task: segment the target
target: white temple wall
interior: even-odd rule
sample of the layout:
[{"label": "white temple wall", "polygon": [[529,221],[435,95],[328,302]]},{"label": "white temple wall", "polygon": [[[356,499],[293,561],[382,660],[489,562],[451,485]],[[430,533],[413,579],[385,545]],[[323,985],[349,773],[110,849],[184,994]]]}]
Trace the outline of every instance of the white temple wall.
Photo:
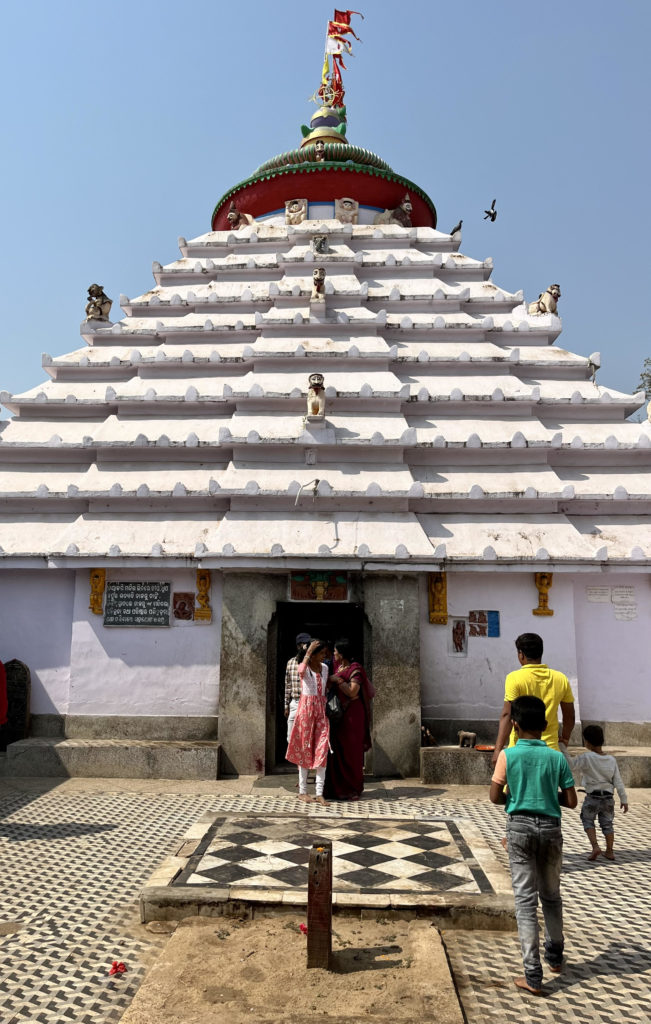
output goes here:
[{"label": "white temple wall", "polygon": [[584,720],[643,723],[651,721],[651,694],[649,660],[649,630],[651,626],[651,574],[624,574],[597,576],[578,575],[574,577],[575,626],[576,630],[582,716]]},{"label": "white temple wall", "polygon": [[35,714],[63,714],[67,712],[70,670],[71,628],[74,590],[74,574],[71,570],[10,570],[0,572],[0,660],[6,662],[15,658],[25,663],[30,669],[31,681],[31,711]]},{"label": "white temple wall", "polygon": [[[67,714],[83,716],[215,716],[218,709],[222,590],[220,573],[212,572],[211,596],[212,623],[170,619],[170,627],[104,627],[102,616],[93,614],[89,608],[89,571],[81,569],[76,575],[72,631],[70,696]],[[196,572],[192,570],[138,569],[108,569],[106,581],[170,581],[172,591],[196,591]]]},{"label": "white temple wall", "polygon": [[[515,638],[523,632],[536,632],[544,638],[544,662],[568,675],[574,693],[582,701],[582,689],[577,693],[577,666],[574,621],[574,594],[573,579],[555,573],[549,603],[555,615],[547,617],[534,616],[531,611],[539,604],[533,573],[460,573],[448,572],[447,576],[448,626],[429,624],[426,576],[421,580],[421,688],[423,717],[432,719],[481,721],[498,719],[502,708],[505,675],[519,667],[514,644]],[[468,618],[469,612],[478,610],[499,611],[499,637],[468,637],[466,655],[454,653],[452,640],[453,618]]]}]

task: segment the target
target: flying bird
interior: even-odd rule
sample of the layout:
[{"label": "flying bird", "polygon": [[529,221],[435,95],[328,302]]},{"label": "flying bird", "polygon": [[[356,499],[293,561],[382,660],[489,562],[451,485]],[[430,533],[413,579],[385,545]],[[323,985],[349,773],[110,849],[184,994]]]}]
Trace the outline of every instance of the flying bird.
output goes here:
[{"label": "flying bird", "polygon": [[490,209],[484,211],[485,215],[483,219],[490,219],[491,223],[495,221],[497,216],[497,211],[495,207],[496,203],[496,199],[493,199]]},{"label": "flying bird", "polygon": [[462,224],[463,222],[461,219],[456,226],[450,231],[450,235],[453,235],[461,231]]}]

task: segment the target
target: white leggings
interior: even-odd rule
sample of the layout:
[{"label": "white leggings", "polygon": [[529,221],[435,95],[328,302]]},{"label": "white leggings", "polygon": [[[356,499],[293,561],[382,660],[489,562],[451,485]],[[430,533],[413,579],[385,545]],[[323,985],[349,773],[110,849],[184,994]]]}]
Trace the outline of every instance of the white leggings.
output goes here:
[{"label": "white leggings", "polygon": [[[322,797],[323,793],[326,771],[326,766],[315,768],[316,776],[316,795]],[[299,765],[299,794],[307,794],[308,769]]]}]

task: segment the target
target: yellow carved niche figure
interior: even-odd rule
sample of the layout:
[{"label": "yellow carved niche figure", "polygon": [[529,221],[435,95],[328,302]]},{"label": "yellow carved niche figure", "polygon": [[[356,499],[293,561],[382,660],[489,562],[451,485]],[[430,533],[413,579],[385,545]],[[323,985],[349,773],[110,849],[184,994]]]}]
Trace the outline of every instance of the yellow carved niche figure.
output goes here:
[{"label": "yellow carved niche figure", "polygon": [[100,616],[103,612],[103,597],[105,588],[106,574],[106,569],[94,569],[90,571],[90,597],[89,608],[95,614]]},{"label": "yellow carved niche figure", "polygon": [[532,610],[533,614],[539,616],[551,616],[555,613],[549,607],[549,591],[553,582],[553,573],[535,573],[535,584],[538,591],[538,607]]},{"label": "yellow carved niche figure", "polygon": [[210,622],[212,618],[212,612],[210,606],[210,596],[211,576],[209,570],[198,570],[196,578],[197,586],[197,596],[196,598],[198,607],[195,610],[194,617],[195,621],[206,621]]},{"label": "yellow carved niche figure", "polygon": [[428,589],[429,623],[434,624],[447,625],[448,621],[447,598],[447,586],[446,575],[444,572],[428,574]]}]

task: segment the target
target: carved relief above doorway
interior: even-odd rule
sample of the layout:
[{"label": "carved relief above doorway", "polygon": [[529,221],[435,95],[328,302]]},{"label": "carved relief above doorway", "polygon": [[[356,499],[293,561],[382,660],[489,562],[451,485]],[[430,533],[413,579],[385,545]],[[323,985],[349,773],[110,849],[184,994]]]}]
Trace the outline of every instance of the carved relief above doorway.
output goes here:
[{"label": "carved relief above doorway", "polygon": [[348,601],[348,573],[322,572],[291,573],[289,585],[289,596],[291,601]]}]

